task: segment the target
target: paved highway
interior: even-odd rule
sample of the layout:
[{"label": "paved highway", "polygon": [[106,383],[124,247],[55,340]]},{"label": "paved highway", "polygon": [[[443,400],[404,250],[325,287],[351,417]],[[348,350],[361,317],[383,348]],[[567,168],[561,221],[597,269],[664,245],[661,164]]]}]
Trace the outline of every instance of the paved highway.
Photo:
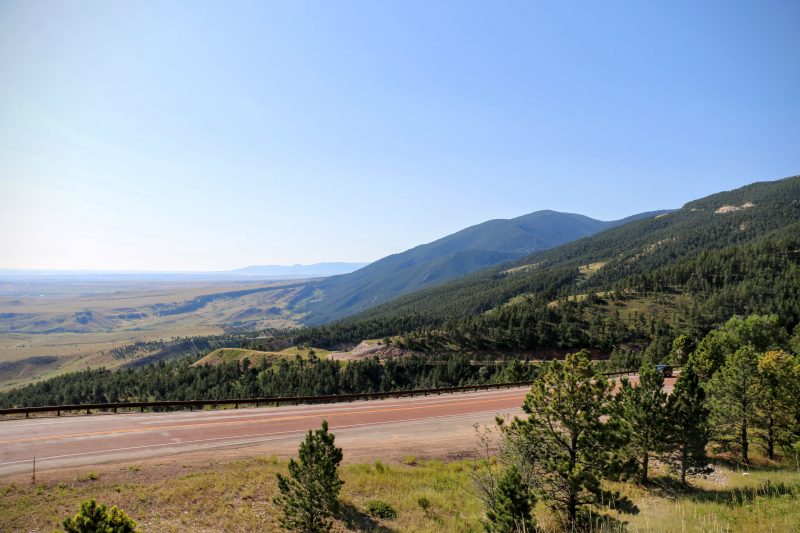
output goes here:
[{"label": "paved highway", "polygon": [[267,454],[272,448],[284,450],[288,444],[293,450],[307,429],[317,428],[325,418],[338,438],[350,436],[372,441],[374,446],[395,446],[403,440],[426,439],[435,444],[439,430],[470,429],[475,422],[490,423],[496,414],[518,414],[528,388],[509,389],[396,399],[366,401],[338,404],[191,412],[110,414],[22,419],[0,421],[0,477],[31,471],[34,455],[38,470],[117,462],[125,462],[189,452],[199,452],[228,447],[257,446]]},{"label": "paved highway", "polygon": [[[491,425],[496,415],[522,415],[520,407],[528,390],[521,388],[322,405],[307,405],[272,408],[254,408],[191,412],[106,414],[84,416],[40,417],[0,421],[0,477],[30,472],[35,455],[37,470],[137,461],[188,453],[210,454],[225,449],[241,450],[246,447],[257,447],[255,453],[293,455],[299,441],[308,429],[317,428],[326,418],[348,458],[400,457],[404,454],[445,456],[467,452],[475,447],[473,424]],[[675,377],[665,381],[665,390],[671,391]],[[631,382],[638,383],[638,376],[630,376]]]}]

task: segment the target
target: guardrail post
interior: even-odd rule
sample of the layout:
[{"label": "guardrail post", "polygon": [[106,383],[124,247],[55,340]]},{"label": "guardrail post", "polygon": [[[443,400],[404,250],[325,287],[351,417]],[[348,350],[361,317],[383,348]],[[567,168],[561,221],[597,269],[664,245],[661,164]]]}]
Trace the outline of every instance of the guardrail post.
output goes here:
[{"label": "guardrail post", "polygon": [[90,408],[87,407],[86,412],[87,415],[91,414],[90,413]]},{"label": "guardrail post", "polygon": [[25,416],[25,418],[29,418],[29,413],[30,412],[26,411]]},{"label": "guardrail post", "polygon": [[59,410],[61,409],[57,410],[57,416],[59,416],[60,418],[61,414],[61,410]]}]

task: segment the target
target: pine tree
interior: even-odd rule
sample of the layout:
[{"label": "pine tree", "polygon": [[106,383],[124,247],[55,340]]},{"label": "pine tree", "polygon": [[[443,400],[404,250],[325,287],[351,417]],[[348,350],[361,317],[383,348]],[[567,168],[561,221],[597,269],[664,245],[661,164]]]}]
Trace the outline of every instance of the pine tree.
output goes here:
[{"label": "pine tree", "polygon": [[674,455],[680,469],[681,482],[685,484],[687,468],[705,465],[707,457],[706,448],[708,441],[708,410],[705,405],[705,393],[700,384],[699,378],[691,363],[691,359],[679,375],[672,393],[669,398],[667,407],[669,428],[667,439],[668,446],[674,450]]},{"label": "pine tree", "polygon": [[761,393],[757,398],[757,404],[758,416],[755,421],[758,429],[758,436],[768,457],[774,460],[776,446],[780,440],[784,440],[796,430],[797,422],[796,416],[800,395],[800,391],[798,387],[797,364],[794,357],[782,350],[765,352],[759,359],[758,366]]},{"label": "pine tree", "polygon": [[288,466],[289,478],[277,473],[278,488],[281,494],[273,500],[284,511],[280,521],[282,526],[291,531],[306,533],[320,533],[330,531],[332,524],[331,518],[338,513],[338,494],[343,484],[338,474],[338,468],[342,458],[342,450],[334,445],[335,436],[328,432],[328,423],[324,419],[320,430],[309,431],[299,448],[297,461],[291,459]]},{"label": "pine tree", "polygon": [[510,466],[498,482],[495,502],[493,507],[487,511],[487,521],[484,526],[487,533],[534,533],[537,529],[532,518],[532,496],[528,488],[524,485],[519,471],[516,466]]},{"label": "pine tree", "polygon": [[614,478],[618,473],[621,464],[617,452],[624,440],[624,433],[614,419],[602,420],[611,413],[612,388],[607,379],[596,372],[586,351],[566,356],[564,363],[556,361],[550,364],[542,377],[534,382],[523,406],[528,418],[523,420],[517,419],[502,428],[510,445],[519,449],[526,471],[531,471],[538,494],[556,510],[565,513],[568,528],[578,527],[578,513],[586,506],[619,506],[621,510],[634,510],[628,500],[601,490],[601,479]]},{"label": "pine tree", "polygon": [[82,503],[79,512],[73,517],[66,519],[63,523],[66,533],[137,533],[136,524],[125,512],[114,506],[109,509],[104,505],[97,503],[95,499],[91,499]]},{"label": "pine tree", "polygon": [[664,376],[650,364],[644,364],[640,370],[638,386],[632,386],[627,379],[623,379],[621,389],[616,398],[616,413],[620,419],[620,423],[627,431],[629,438],[627,447],[638,465],[641,483],[646,484],[648,480],[649,462],[653,454],[663,451],[667,432],[667,406],[668,398],[663,389]]},{"label": "pine tree", "polygon": [[752,346],[745,346],[730,355],[708,385],[708,400],[710,411],[710,420],[714,440],[724,448],[733,449],[739,452],[744,463],[749,465],[749,448],[757,415],[756,406],[761,389],[758,371],[758,357]]}]

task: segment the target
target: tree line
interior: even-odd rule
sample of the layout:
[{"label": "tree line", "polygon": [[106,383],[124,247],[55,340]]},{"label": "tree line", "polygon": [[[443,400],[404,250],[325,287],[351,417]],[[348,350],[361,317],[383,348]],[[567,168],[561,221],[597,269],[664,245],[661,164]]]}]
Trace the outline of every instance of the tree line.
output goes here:
[{"label": "tree line", "polygon": [[476,361],[466,356],[411,356],[380,361],[376,358],[346,362],[323,360],[312,355],[308,359],[297,356],[293,359],[263,360],[257,365],[251,365],[249,360],[223,362],[218,365],[195,365],[196,357],[189,357],[174,361],[161,361],[136,369],[111,370],[102,368],[69,373],[0,394],[0,407],[21,407],[65,404],[171,400],[213,400],[217,399],[364,393],[531,380],[538,368],[518,359]]}]

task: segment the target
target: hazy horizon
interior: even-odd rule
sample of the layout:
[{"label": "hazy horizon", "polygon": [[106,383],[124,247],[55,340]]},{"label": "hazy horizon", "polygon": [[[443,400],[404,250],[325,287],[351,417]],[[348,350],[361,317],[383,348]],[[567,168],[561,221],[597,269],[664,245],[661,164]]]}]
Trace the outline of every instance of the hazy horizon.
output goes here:
[{"label": "hazy horizon", "polygon": [[799,174],[800,64],[796,59],[795,21],[800,20],[800,4],[792,1],[748,4],[673,2],[661,5],[634,2],[534,4],[516,1],[497,6],[477,2],[405,3],[150,2],[46,1],[0,2],[0,199],[0,268],[61,270],[222,271],[249,265],[373,261],[485,221],[549,209],[610,221],[645,211],[679,207],[687,201],[754,182]]}]

